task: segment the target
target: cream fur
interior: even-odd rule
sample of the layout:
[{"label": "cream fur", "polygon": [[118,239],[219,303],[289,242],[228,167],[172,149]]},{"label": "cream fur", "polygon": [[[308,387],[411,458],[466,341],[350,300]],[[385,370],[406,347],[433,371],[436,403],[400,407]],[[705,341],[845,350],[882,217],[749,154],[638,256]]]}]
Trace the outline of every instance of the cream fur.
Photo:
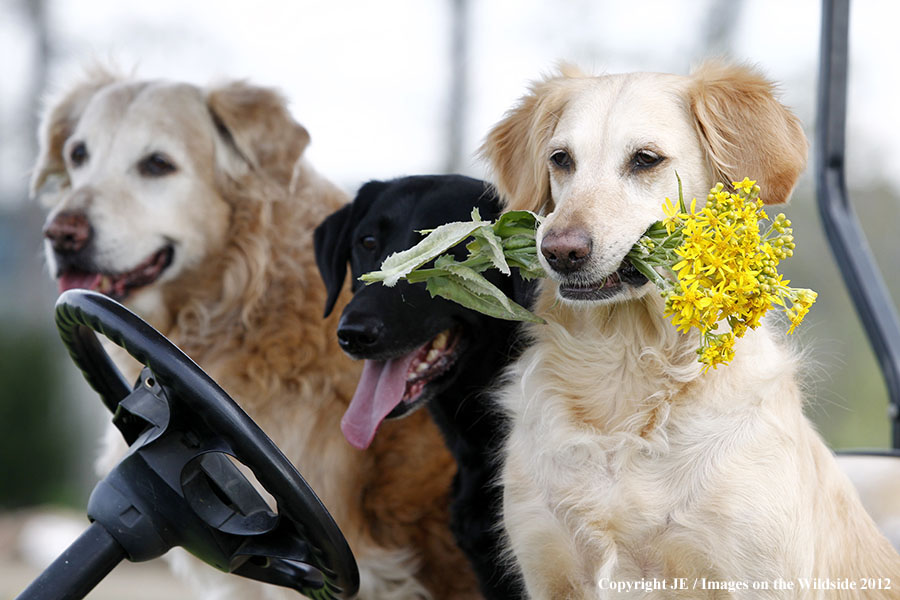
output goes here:
[{"label": "cream fur", "polygon": [[[504,520],[512,555],[521,565],[530,597],[542,600],[597,598],[900,598],[900,584],[894,580],[892,590],[850,593],[759,590],[614,593],[602,582],[682,578],[769,583],[777,579],[894,577],[900,572],[900,559],[866,514],[855,491],[803,413],[794,357],[765,326],[738,341],[733,363],[703,375],[695,355],[696,336],[679,334],[664,316],[662,299],[646,284],[602,301],[571,301],[558,295],[559,282],[600,280],[615,270],[646,227],[661,216],[661,200],[675,191],[675,170],[685,183],[687,197],[703,198],[716,179],[758,178],[769,201],[785,201],[805,161],[806,141],[796,119],[773,98],[771,85],[748,67],[712,64],[687,77],[653,74],[593,77],[562,75],[540,82],[490,133],[483,149],[509,206],[549,212],[537,238],[554,229],[578,228],[589,233],[594,247],[589,261],[577,276],[556,275],[544,282],[536,309],[549,323],[529,327],[533,344],[508,373],[500,398],[513,423],[505,449]],[[666,159],[652,170],[630,169],[629,159],[639,149],[651,149]],[[574,169],[554,169],[548,158],[561,147],[571,155]],[[542,123],[541,142],[524,148],[510,140],[535,139],[534,123]]]}]

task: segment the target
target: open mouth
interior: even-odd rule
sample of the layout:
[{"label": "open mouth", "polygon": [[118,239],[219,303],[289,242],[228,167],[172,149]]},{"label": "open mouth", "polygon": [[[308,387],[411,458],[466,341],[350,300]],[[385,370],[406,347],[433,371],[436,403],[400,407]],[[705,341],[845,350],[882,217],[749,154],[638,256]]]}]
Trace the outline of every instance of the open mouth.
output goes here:
[{"label": "open mouth", "polygon": [[60,293],[73,288],[93,290],[104,294],[118,301],[124,300],[133,290],[146,286],[156,281],[167,267],[171,264],[174,252],[172,246],[166,246],[153,254],[143,261],[133,269],[123,273],[108,273],[85,271],[75,267],[66,267],[60,270],[57,275],[58,288]]},{"label": "open mouth", "polygon": [[366,360],[356,391],[342,419],[341,428],[349,443],[358,449],[364,449],[370,445],[381,423],[386,419],[400,418],[409,414],[428,401],[427,386],[449,371],[458,358],[461,336],[456,329],[442,331],[424,345],[406,354],[386,360]]},{"label": "open mouth", "polygon": [[411,412],[410,406],[417,404],[421,401],[423,392],[428,383],[434,380],[449,370],[456,361],[459,336],[455,331],[445,330],[414,352],[414,356],[407,370],[405,391],[400,403],[387,417],[388,419],[401,417]]},{"label": "open mouth", "polygon": [[617,270],[601,281],[586,283],[560,283],[559,292],[562,297],[571,300],[596,301],[610,298],[620,293],[626,285],[638,287],[647,282],[647,278],[643,275],[629,262],[624,261]]}]

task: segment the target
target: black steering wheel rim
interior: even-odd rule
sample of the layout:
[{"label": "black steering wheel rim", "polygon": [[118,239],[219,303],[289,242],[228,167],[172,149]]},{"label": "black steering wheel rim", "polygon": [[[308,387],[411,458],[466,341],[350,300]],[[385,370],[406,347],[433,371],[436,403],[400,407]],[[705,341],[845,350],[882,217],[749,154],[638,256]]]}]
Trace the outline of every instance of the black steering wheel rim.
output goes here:
[{"label": "black steering wheel rim", "polygon": [[120,401],[132,392],[132,387],[113,362],[97,337],[98,332],[127,351],[133,358],[150,369],[160,382],[175,392],[187,409],[198,415],[234,449],[235,456],[252,470],[260,483],[277,501],[279,511],[301,525],[321,562],[318,566],[343,597],[352,597],[359,587],[359,573],[349,545],[330,514],[293,465],[272,441],[228,395],[225,391],[192,360],[160,333],[128,309],[105,295],[85,290],[70,290],[61,294],[56,304],[56,320],[60,335],[74,362],[111,412],[115,412]]}]

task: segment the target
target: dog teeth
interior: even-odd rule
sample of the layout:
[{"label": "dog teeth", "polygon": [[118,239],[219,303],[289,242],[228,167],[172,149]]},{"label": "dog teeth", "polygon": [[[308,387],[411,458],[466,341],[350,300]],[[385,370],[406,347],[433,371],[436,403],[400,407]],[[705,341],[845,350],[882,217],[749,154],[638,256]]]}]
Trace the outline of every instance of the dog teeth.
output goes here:
[{"label": "dog teeth", "polygon": [[415,373],[420,374],[427,370],[429,365],[425,362],[421,362],[416,365],[415,369]]},{"label": "dog teeth", "polygon": [[432,346],[435,349],[441,350],[447,347],[448,335],[446,331],[438,334],[434,339]]},{"label": "dog teeth", "polygon": [[112,286],[112,281],[110,277],[106,275],[103,275],[100,280],[99,285],[99,291],[102,293],[107,293],[111,290]]},{"label": "dog teeth", "polygon": [[435,361],[440,355],[440,351],[437,349],[432,349],[427,353],[426,358],[426,362],[431,363]]}]

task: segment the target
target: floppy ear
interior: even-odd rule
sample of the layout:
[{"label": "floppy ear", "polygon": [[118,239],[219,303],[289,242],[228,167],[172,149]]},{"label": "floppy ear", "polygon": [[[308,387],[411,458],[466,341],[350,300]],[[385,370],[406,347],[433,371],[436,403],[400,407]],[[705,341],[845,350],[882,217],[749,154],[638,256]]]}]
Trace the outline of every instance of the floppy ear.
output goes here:
[{"label": "floppy ear", "polygon": [[99,90],[119,80],[119,78],[99,67],[95,67],[87,72],[84,79],[55,100],[50,102],[42,117],[38,133],[39,152],[33,170],[30,185],[30,192],[32,197],[36,196],[49,179],[60,179],[60,187],[68,187],[69,182],[63,155],[63,147],[66,141],[72,134],[80,118],[91,99]]},{"label": "floppy ear", "polygon": [[511,210],[530,210],[539,213],[550,200],[549,169],[546,155],[547,145],[572,92],[586,76],[573,66],[561,65],[559,74],[532,84],[530,91],[489,133],[479,152],[489,161],[494,177],[494,183],[506,207]]},{"label": "floppy ear", "polygon": [[384,182],[372,181],[361,187],[355,199],[326,218],[314,231],[314,249],[316,261],[320,274],[326,286],[327,296],[325,309],[323,317],[328,317],[334,307],[343,285],[351,256],[353,244],[352,234],[356,224],[363,218],[379,193],[388,185]]},{"label": "floppy ear", "polygon": [[326,288],[327,296],[323,317],[328,317],[333,309],[346,277],[347,265],[350,259],[352,226],[351,221],[352,203],[348,203],[325,219],[314,231],[314,249],[317,266]]},{"label": "floppy ear", "polygon": [[294,120],[287,109],[285,98],[275,90],[250,85],[243,82],[234,82],[210,90],[207,95],[207,104],[220,133],[254,171],[264,173],[285,186],[290,183],[294,165],[304,151],[310,140],[307,130]]},{"label": "floppy ear", "polygon": [[761,196],[766,203],[781,203],[787,200],[806,162],[808,144],[799,120],[775,98],[773,84],[752,67],[712,62],[702,66],[691,75],[690,104],[700,139],[720,181],[727,183],[746,177],[757,180],[762,191]]}]

